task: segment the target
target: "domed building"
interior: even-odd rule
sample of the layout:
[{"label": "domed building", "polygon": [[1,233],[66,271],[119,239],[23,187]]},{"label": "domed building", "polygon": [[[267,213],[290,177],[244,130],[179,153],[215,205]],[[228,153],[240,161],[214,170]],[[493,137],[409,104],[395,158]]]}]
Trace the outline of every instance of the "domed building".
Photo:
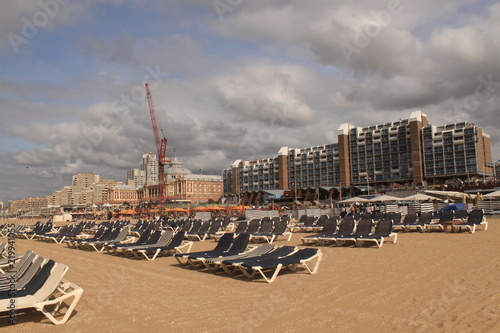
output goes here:
[{"label": "domed building", "polygon": [[[174,156],[173,160],[165,165],[165,196],[167,201],[174,202],[201,203],[218,201],[221,197],[223,193],[223,187],[222,176],[216,175],[212,175],[194,174],[188,169]],[[140,200],[156,199],[157,191],[157,185],[144,186],[140,191]]]},{"label": "domed building", "polygon": [[189,169],[185,168],[181,162],[177,160],[176,156],[175,159],[165,166],[165,179],[166,181],[170,181],[187,175],[192,175],[192,173]]}]

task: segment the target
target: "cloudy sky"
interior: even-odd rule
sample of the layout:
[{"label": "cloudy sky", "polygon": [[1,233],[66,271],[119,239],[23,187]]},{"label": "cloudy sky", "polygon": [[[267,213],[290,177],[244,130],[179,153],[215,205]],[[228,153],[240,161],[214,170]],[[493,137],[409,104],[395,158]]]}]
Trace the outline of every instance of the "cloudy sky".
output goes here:
[{"label": "cloudy sky", "polygon": [[281,146],[302,147],[337,142],[337,128],[344,122],[362,126],[408,118],[413,110],[422,110],[435,125],[467,120],[478,125],[491,135],[494,158],[500,159],[500,38],[500,5],[495,1],[456,0],[452,1],[408,0],[303,0],[135,0],[41,0],[2,2],[0,16],[0,201],[47,195],[71,182],[71,174],[92,171],[104,177],[124,181],[128,169],[139,166],[142,154],[156,150],[144,90],[144,82],[149,82],[161,126],[169,141],[168,152],[171,156],[175,147],[178,159],[195,172],[218,174],[235,160],[274,156]]}]

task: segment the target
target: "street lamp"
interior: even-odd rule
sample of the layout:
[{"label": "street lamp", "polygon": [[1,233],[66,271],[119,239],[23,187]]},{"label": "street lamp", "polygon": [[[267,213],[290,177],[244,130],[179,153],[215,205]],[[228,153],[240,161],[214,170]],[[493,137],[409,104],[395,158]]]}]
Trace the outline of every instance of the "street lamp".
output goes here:
[{"label": "street lamp", "polygon": [[367,174],[367,176],[365,176],[365,178],[367,182],[367,194],[370,195],[370,187],[369,182],[370,178]]}]

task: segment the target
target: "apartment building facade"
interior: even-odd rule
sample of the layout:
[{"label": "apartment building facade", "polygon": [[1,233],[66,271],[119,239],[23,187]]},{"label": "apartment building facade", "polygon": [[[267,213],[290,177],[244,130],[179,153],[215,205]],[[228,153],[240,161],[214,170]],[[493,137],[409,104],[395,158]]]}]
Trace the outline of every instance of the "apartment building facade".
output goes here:
[{"label": "apartment building facade", "polygon": [[141,169],[144,173],[145,181],[144,185],[154,185],[158,183],[158,165],[157,156],[154,154],[150,152],[149,154],[145,154],[142,156],[142,160]]},{"label": "apartment building facade", "polygon": [[34,197],[36,198],[31,198],[9,201],[9,209],[8,214],[12,216],[18,214],[25,215],[23,214],[31,215],[35,216],[40,214],[42,209],[47,207],[47,198],[42,198]]},{"label": "apartment building facade", "polygon": [[123,183],[112,179],[102,179],[100,175],[96,175],[92,172],[87,172],[72,176],[72,186],[65,186],[59,190],[56,191],[46,197],[47,203],[49,207],[57,207],[67,205],[90,205],[95,203],[104,202],[109,199],[109,190],[117,185],[123,185]]},{"label": "apartment building facade", "polygon": [[144,170],[133,168],[127,172],[127,185],[142,186],[146,185],[146,174]]},{"label": "apartment building facade", "polygon": [[282,147],[275,157],[250,161],[238,160],[222,172],[225,195],[266,190],[283,190],[299,188],[360,186],[397,183],[415,185],[439,183],[449,179],[470,177],[481,178],[493,176],[490,137],[482,129],[471,123],[467,122],[437,126],[430,125],[425,114],[420,111],[414,111],[408,119],[365,127],[356,127],[350,124],[342,124],[338,130],[338,143],[306,148],[296,148]]}]

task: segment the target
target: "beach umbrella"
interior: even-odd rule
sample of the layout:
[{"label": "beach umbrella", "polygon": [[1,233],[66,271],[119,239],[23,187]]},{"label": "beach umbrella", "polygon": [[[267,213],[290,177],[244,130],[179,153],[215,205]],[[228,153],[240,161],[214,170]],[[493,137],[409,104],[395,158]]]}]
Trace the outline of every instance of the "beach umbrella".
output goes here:
[{"label": "beach umbrella", "polygon": [[202,206],[198,206],[196,207],[191,209],[191,210],[196,211],[205,211],[206,209],[206,207]]},{"label": "beach umbrella", "polygon": [[442,199],[436,197],[421,193],[418,193],[416,194],[401,198],[401,200],[406,201],[425,201],[429,200],[436,201],[442,201]]},{"label": "beach umbrella", "polygon": [[437,196],[441,196],[445,198],[451,199],[455,199],[466,200],[468,196],[465,193],[453,191],[442,191],[430,190],[426,190],[425,193]]},{"label": "beach umbrella", "polygon": [[348,199],[337,202],[340,203],[347,203],[364,202],[368,202],[370,201],[364,198],[358,197],[353,197]]},{"label": "beach umbrella", "polygon": [[241,205],[239,206],[234,206],[230,207],[230,210],[238,210],[243,211],[247,209],[249,209],[252,207],[248,206]]},{"label": "beach umbrella", "polygon": [[483,197],[488,198],[493,198],[500,197],[500,190],[496,191],[483,195]]},{"label": "beach umbrella", "polygon": [[204,209],[208,211],[219,210],[223,210],[226,208],[222,207],[221,207],[213,205],[213,206],[204,207],[206,208]]},{"label": "beach umbrella", "polygon": [[383,195],[376,197],[373,198],[368,201],[372,202],[377,202],[394,201],[401,201],[401,198],[387,195],[383,194],[385,195]]}]

